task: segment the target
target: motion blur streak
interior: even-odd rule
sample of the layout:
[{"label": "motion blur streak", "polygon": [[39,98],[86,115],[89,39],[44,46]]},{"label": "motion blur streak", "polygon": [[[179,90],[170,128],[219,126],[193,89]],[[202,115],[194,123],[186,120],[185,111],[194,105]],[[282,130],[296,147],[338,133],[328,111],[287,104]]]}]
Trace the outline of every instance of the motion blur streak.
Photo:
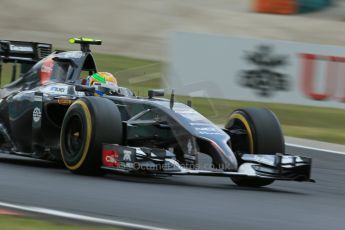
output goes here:
[{"label": "motion blur streak", "polygon": [[96,50],[98,52],[113,53],[157,59],[166,59],[166,45],[171,32],[178,31],[201,32],[240,36],[260,37],[296,41],[340,45],[344,45],[345,28],[341,20],[344,20],[344,4],[328,9],[310,14],[299,14],[295,16],[287,16],[264,14],[257,14],[250,12],[251,0],[190,0],[186,1],[168,0],[161,1],[153,0],[133,0],[129,1],[117,0],[103,0],[101,5],[99,1],[85,0],[61,0],[57,1],[51,0],[1,0],[0,29],[0,37],[8,39],[40,41],[53,43],[55,47],[72,48],[66,44],[66,38],[77,36],[89,36],[104,40],[104,45]]}]

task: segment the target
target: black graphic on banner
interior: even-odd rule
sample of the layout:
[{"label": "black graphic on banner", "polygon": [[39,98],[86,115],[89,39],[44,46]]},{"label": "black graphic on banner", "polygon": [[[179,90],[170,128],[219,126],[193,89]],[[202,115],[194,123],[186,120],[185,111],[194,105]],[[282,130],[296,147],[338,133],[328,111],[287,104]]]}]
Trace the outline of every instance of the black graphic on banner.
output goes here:
[{"label": "black graphic on banner", "polygon": [[280,73],[277,69],[280,67],[285,67],[288,63],[288,57],[283,55],[275,55],[273,52],[273,47],[266,45],[262,45],[257,47],[256,51],[246,52],[245,59],[247,62],[256,66],[255,69],[241,71],[240,75],[240,79],[239,83],[244,87],[253,88],[260,96],[267,97],[272,96],[274,91],[285,91],[289,90],[290,82],[290,76],[286,74]]}]

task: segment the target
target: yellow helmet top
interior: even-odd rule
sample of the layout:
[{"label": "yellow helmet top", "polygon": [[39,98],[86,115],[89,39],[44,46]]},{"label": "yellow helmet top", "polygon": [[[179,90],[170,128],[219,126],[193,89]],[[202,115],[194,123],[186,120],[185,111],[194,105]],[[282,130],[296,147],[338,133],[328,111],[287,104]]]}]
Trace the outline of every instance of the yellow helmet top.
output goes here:
[{"label": "yellow helmet top", "polygon": [[95,87],[95,96],[102,96],[106,94],[107,95],[117,91],[118,90],[117,81],[115,77],[110,73],[106,72],[99,72],[91,75],[88,79],[88,85],[92,87]]},{"label": "yellow helmet top", "polygon": [[102,85],[104,84],[111,83],[117,85],[117,80],[111,73],[105,72],[97,72],[99,73],[94,73],[94,74],[90,76],[89,83],[90,86],[93,86],[95,82],[96,83],[101,83]]}]

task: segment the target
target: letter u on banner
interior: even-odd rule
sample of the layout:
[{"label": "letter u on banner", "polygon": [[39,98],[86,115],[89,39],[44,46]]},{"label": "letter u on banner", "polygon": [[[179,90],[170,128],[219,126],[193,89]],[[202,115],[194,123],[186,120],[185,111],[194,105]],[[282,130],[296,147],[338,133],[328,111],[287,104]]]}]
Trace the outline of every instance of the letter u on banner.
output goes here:
[{"label": "letter u on banner", "polygon": [[[326,56],[311,54],[299,54],[302,59],[301,82],[302,90],[305,95],[310,98],[316,100],[326,100],[333,96],[334,96],[336,90],[337,74],[337,64],[331,56]],[[326,61],[327,68],[326,73],[326,80],[324,90],[324,92],[316,92],[315,87],[316,89],[316,68],[317,60],[322,60]]]}]

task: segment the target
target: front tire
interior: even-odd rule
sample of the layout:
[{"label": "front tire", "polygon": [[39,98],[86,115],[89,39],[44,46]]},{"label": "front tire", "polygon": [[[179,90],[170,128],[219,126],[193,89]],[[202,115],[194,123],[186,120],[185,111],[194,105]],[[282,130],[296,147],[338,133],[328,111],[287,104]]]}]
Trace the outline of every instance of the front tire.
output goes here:
[{"label": "front tire", "polygon": [[100,174],[102,143],[121,144],[122,142],[122,123],[120,113],[116,105],[109,99],[98,97],[85,97],[74,102],[69,108],[65,116],[63,121],[60,139],[61,151],[62,158],[65,165],[72,173],[82,174],[95,175]]},{"label": "front tire", "polygon": [[[279,121],[273,112],[267,109],[255,108],[242,108],[234,111],[230,116],[225,128],[230,131],[238,130],[242,131],[242,135],[235,135],[231,141],[231,147],[234,152],[238,154],[246,153],[257,154],[266,154],[285,153],[285,141]],[[242,186],[259,187],[268,185],[274,182],[274,179],[240,178],[234,177],[230,179],[237,185]],[[240,163],[244,163],[238,157]]]}]

